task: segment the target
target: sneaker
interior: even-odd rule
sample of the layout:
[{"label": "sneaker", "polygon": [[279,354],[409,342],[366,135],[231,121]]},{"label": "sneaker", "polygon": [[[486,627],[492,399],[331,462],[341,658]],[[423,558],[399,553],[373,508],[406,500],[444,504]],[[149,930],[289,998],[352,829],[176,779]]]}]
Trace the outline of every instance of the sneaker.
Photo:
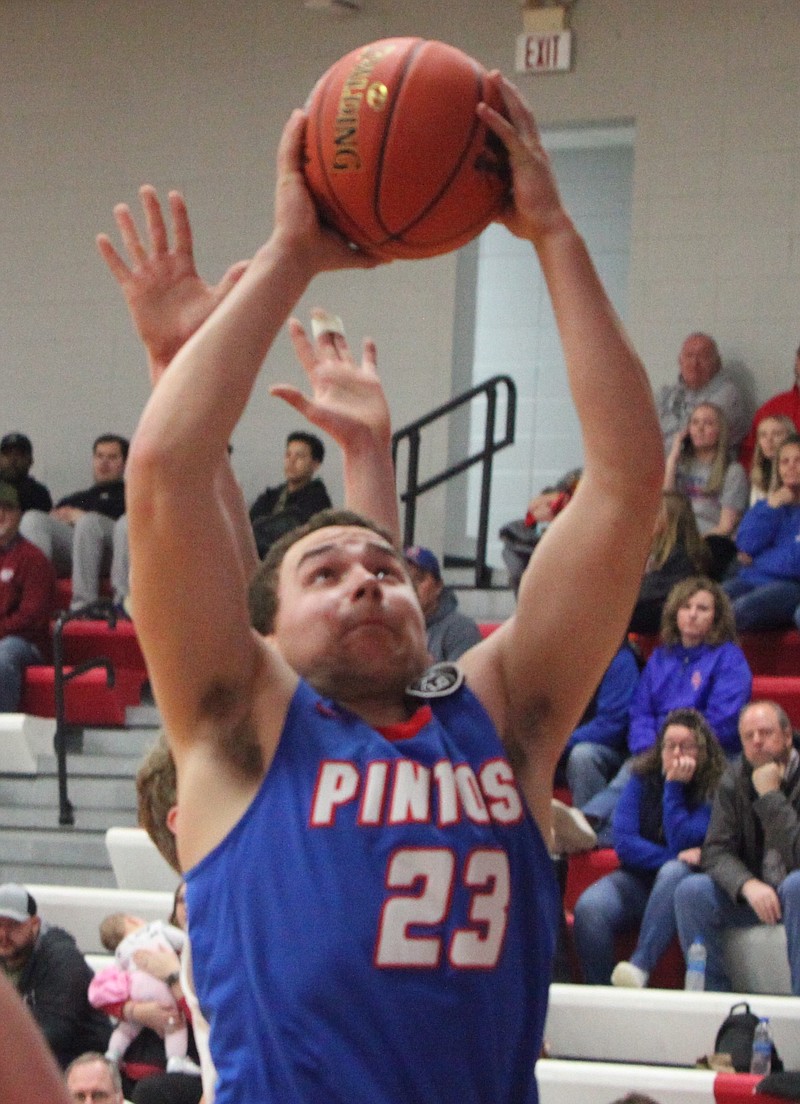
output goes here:
[{"label": "sneaker", "polygon": [[585,816],[577,808],[569,806],[554,798],[551,802],[553,822],[553,842],[555,854],[571,854],[592,850],[597,844],[597,836]]},{"label": "sneaker", "polygon": [[649,976],[649,974],[631,962],[625,961],[621,961],[615,967],[611,975],[611,982],[612,986],[631,988],[642,988],[646,987]]},{"label": "sneaker", "polygon": [[166,1068],[167,1073],[180,1073],[200,1076],[201,1072],[200,1066],[187,1057],[172,1056],[168,1058]]}]

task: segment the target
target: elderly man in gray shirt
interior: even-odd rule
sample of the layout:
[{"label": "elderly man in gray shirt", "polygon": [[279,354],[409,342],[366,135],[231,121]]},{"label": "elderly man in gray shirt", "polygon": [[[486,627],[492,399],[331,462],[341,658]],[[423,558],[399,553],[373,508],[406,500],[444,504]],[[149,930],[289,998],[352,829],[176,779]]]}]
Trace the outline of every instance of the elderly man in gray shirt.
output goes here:
[{"label": "elderly man in gray shirt", "polygon": [[675,383],[663,386],[658,393],[656,402],[658,415],[665,445],[665,452],[669,451],[674,435],[685,428],[694,409],[702,403],[710,402],[722,409],[729,424],[731,446],[735,448],[746,434],[749,424],[741,394],[736,383],[723,369],[718,347],[713,338],[703,332],[691,333],[684,341],[678,357],[679,377]]}]

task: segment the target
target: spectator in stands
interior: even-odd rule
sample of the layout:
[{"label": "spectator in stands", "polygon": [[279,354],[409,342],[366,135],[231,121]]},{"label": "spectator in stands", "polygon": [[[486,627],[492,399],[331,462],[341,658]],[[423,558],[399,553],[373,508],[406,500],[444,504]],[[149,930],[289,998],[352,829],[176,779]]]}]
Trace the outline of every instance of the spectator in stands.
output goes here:
[{"label": "spectator in stands", "polygon": [[0,442],[0,479],[15,486],[19,497],[20,508],[23,513],[31,508],[47,512],[52,508],[52,499],[48,488],[29,474],[33,461],[33,448],[30,438],[21,433],[15,432],[5,435]]},{"label": "spectator in stands", "polygon": [[533,551],[550,523],[570,500],[577,486],[583,469],[577,468],[566,473],[556,484],[546,487],[530,501],[524,518],[509,522],[501,528],[499,535],[503,543],[502,556],[508,572],[509,583],[516,596],[522,575]]},{"label": "spectator in stands", "polygon": [[774,465],[779,447],[788,437],[798,432],[791,419],[784,415],[766,416],[758,423],[755,446],[750,467],[750,506],[766,498],[773,482]]},{"label": "spectator in stands", "polygon": [[[650,750],[668,714],[674,709],[695,708],[705,717],[729,757],[740,752],[737,728],[738,711],[750,699],[752,675],[745,656],[738,644],[730,601],[719,585],[705,577],[692,577],[677,584],[670,593],[662,617],[661,645],[652,652],[637,685],[629,712],[628,748],[632,756]],[[596,833],[600,846],[611,846],[613,839],[612,819],[617,802],[630,774],[630,766],[627,760],[609,784],[581,808]]]},{"label": "spectator in stands", "polygon": [[[721,748],[705,719],[695,709],[679,709],[668,714],[653,747],[632,762],[631,774],[621,794],[613,818],[613,841],[621,867],[590,885],[579,897],[574,910],[574,940],[584,979],[588,984],[612,984],[642,987],[676,933],[673,902],[675,888],[700,860],[700,849],[709,821],[712,795],[726,762]],[[615,966],[615,936],[634,930],[641,924],[639,939],[631,961]]]},{"label": "spectator in stands", "polygon": [[737,642],[732,610],[727,596],[720,586],[707,578],[693,577],[675,585],[664,608],[660,646],[653,651],[646,664],[632,701],[628,742],[631,754],[636,755],[651,748],[668,713],[677,708],[695,708],[705,717],[728,757],[740,751],[737,728],[739,711],[750,698],[752,675],[745,656]]},{"label": "spectator in stands", "polygon": [[[653,878],[646,905],[641,913],[638,940],[630,961],[619,962],[611,974],[612,986],[644,987],[658,962],[677,932],[674,916],[674,893],[680,881],[699,866],[701,847],[710,818],[711,800],[727,763],[722,750],[704,718],[695,710],[676,710],[668,716],[657,746],[638,758],[633,765],[633,776],[622,796],[615,815],[615,846],[623,868],[630,866],[652,874]],[[662,829],[652,832],[659,814]],[[659,850],[668,855],[667,861],[659,860]],[[653,816],[660,801],[661,813]]]},{"label": "spectator in stands", "polygon": [[66,1071],[65,1077],[67,1088],[73,1104],[125,1104],[123,1094],[121,1077],[116,1063],[99,1052],[90,1051],[82,1054],[72,1061]]},{"label": "spectator in stands", "polygon": [[20,707],[25,667],[43,662],[49,651],[50,619],[55,601],[55,578],[52,565],[40,550],[19,534],[21,514],[16,486],[0,481],[0,712],[16,712]]},{"label": "spectator in stands", "polygon": [[481,640],[480,631],[475,621],[459,611],[456,596],[452,588],[444,586],[438,559],[432,551],[420,546],[413,546],[405,549],[404,558],[425,619],[428,650],[434,662],[454,661],[470,648]]},{"label": "spectator in stands", "polygon": [[662,498],[662,508],[655,524],[652,548],[629,626],[629,631],[649,635],[659,631],[664,606],[670,591],[676,583],[688,577],[705,574],[709,566],[710,554],[698,531],[696,520],[689,499],[675,491],[664,491]]},{"label": "spectator in stands", "polygon": [[87,994],[92,972],[71,934],[48,924],[38,915],[36,901],[23,886],[13,883],[0,885],[0,965],[28,1006],[59,1064],[64,1068],[78,1055],[87,1050],[105,1051],[112,1027],[107,1017],[89,1005]]},{"label": "spectator in stands", "polygon": [[566,785],[571,792],[573,805],[580,809],[614,777],[627,756],[627,740],[629,709],[640,675],[642,664],[640,655],[626,639],[614,656],[584,713],[580,723],[571,735],[556,771],[556,785]]},{"label": "spectator in stands", "polygon": [[758,502],[748,510],[741,522],[737,536],[738,566],[735,576],[725,581],[724,586],[732,601],[737,628],[742,631],[789,627],[800,601],[800,435],[794,434],[779,447],[776,459],[774,484],[766,499]]},{"label": "spectator in stands", "polygon": [[72,607],[77,609],[98,600],[101,576],[114,569],[113,557],[116,535],[116,523],[125,513],[124,471],[128,452],[128,439],[115,434],[102,434],[93,443],[92,462],[94,481],[92,486],[62,498],[50,513],[32,509],[23,515],[21,532],[53,562],[58,577],[72,575]]},{"label": "spectator in stands", "polygon": [[709,546],[712,562],[709,570],[712,578],[721,579],[736,554],[734,539],[737,526],[747,506],[749,493],[747,477],[741,465],[729,460],[727,421],[721,409],[710,403],[702,403],[695,408],[684,431],[676,434],[666,460],[664,490],[680,492],[689,498],[694,512],[699,532]]},{"label": "spectator in stands", "polygon": [[793,386],[787,391],[776,394],[760,406],[756,412],[749,430],[742,443],[740,451],[740,460],[745,468],[749,468],[757,441],[757,431],[760,423],[765,417],[783,416],[788,417],[793,425],[793,432],[800,432],[800,346],[795,353]]},{"label": "spectator in stands", "polygon": [[0,1022],[2,1026],[3,1049],[0,1064],[0,1099],[5,1104],[69,1104],[69,1099],[61,1072],[34,1021],[13,986],[0,971]]},{"label": "spectator in stands", "polygon": [[738,445],[747,430],[747,421],[744,410],[744,404],[737,384],[722,368],[722,360],[715,340],[705,333],[695,332],[684,340],[678,357],[679,377],[676,383],[663,386],[657,396],[657,409],[665,446],[665,452],[669,453],[675,435],[684,429],[693,411],[702,403],[711,403],[722,410],[729,427],[729,443],[731,447]]},{"label": "spectator in stands", "polygon": [[[101,940],[105,948],[115,955],[115,964],[96,975],[89,987],[89,1000],[95,1007],[103,1007],[110,1000],[118,1000],[120,992],[131,1002],[151,1000],[171,1009],[170,1028],[164,1038],[168,1072],[199,1073],[199,1067],[187,1057],[188,1027],[169,985],[141,967],[142,952],[173,951],[169,961],[176,962],[186,943],[186,936],[182,928],[156,920],[149,923],[140,917],[119,912],[106,915],[100,926]],[[134,1022],[122,1020],[112,1034],[106,1054],[115,1061],[120,1061],[130,1044],[143,1028]]]},{"label": "spectator in stands", "polygon": [[675,895],[677,927],[684,955],[697,936],[703,939],[706,949],[706,990],[729,991],[731,985],[723,954],[723,934],[728,928],[784,923],[793,994],[800,997],[800,758],[794,746],[791,723],[782,708],[772,701],[756,701],[742,709],[739,728],[743,755],[728,766],[716,793],[701,859],[702,871],[683,880]]},{"label": "spectator in stands", "polygon": [[284,458],[285,483],[266,489],[255,501],[249,511],[259,556],[263,558],[272,543],[285,533],[309,520],[314,514],[332,505],[322,479],[316,476],[324,458],[324,444],[318,436],[308,432],[296,431],[288,434]]}]

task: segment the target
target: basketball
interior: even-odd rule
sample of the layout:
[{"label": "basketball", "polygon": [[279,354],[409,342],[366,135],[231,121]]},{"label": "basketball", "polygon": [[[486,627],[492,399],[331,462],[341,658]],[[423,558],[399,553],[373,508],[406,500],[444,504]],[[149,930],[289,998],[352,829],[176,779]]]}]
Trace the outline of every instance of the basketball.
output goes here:
[{"label": "basketball", "polygon": [[408,37],[384,39],[364,46],[344,56],[319,79],[307,103],[305,176],[322,219],[363,250],[384,258],[426,258],[458,248],[480,233],[501,209],[508,193],[510,177],[505,147],[479,120],[474,109],[481,100],[505,114],[500,94],[488,83],[486,70],[468,55],[445,43]]}]

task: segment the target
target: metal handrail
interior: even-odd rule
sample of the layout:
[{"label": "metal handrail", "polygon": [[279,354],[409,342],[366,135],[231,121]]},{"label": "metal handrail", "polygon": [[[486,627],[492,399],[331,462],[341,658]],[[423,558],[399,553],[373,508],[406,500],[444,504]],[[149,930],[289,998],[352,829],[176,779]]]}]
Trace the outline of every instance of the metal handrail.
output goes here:
[{"label": "metal handrail", "polygon": [[116,627],[117,615],[113,605],[107,601],[101,601],[78,609],[63,611],[56,620],[53,630],[54,691],[56,715],[56,727],[54,743],[57,760],[59,800],[59,825],[74,825],[74,808],[68,796],[67,745],[67,731],[65,701],[65,686],[67,682],[90,670],[100,667],[106,670],[106,684],[108,688],[114,687],[115,675],[111,661],[105,657],[99,657],[76,664],[68,671],[64,670],[63,649],[63,629],[69,621],[78,619],[105,620],[110,630]]},{"label": "metal handrail", "polygon": [[[417,498],[478,463],[482,464],[478,527],[475,561],[475,587],[488,587],[490,575],[486,565],[486,551],[488,536],[488,521],[493,455],[514,442],[516,411],[516,387],[512,377],[505,375],[497,375],[477,385],[395,432],[392,438],[392,456],[396,468],[398,448],[401,440],[408,439],[408,458],[405,480],[405,489],[401,491],[400,499],[405,505],[403,540],[404,546],[414,544]],[[421,430],[485,393],[487,404],[483,446],[480,450],[424,481],[419,482],[419,462]],[[506,389],[507,395],[505,431],[501,439],[495,440],[498,389],[502,384]]]}]

